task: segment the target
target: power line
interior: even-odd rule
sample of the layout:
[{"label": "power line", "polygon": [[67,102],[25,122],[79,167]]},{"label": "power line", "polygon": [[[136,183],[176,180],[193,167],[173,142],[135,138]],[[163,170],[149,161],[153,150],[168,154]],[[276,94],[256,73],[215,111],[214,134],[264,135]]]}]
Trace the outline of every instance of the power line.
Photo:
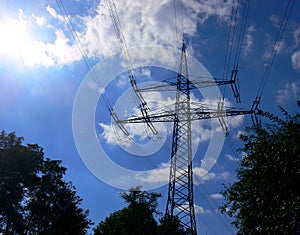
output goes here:
[{"label": "power line", "polygon": [[177,25],[177,13],[176,0],[173,1],[174,11],[174,19],[175,33],[176,41],[177,45],[179,45],[178,34],[177,30],[178,32]]},{"label": "power line", "polygon": [[[247,21],[249,13],[250,4],[250,0],[245,0],[245,5],[243,6],[233,0],[232,5],[230,21],[230,26],[228,32],[227,42],[225,54],[224,65],[223,77],[226,77],[228,73],[232,51],[235,50],[233,62],[233,68],[231,72],[231,80],[235,82],[231,84],[232,90],[238,106],[241,109],[243,109],[241,102],[239,84],[239,79],[237,75],[239,62],[245,36],[247,25]],[[238,17],[238,13],[239,9],[243,9],[241,16],[241,21],[240,26],[237,30],[238,20],[237,22]],[[243,118],[244,120],[245,126],[248,125],[245,115]],[[225,91],[226,87],[224,87],[222,91],[223,97],[225,96]],[[236,46],[233,50],[234,40],[236,42]]]},{"label": "power line", "polygon": [[[201,184],[201,188],[205,191],[204,192],[208,199],[206,200],[208,204],[211,209],[218,208],[219,205],[214,201],[216,200],[211,199],[210,195],[207,189],[204,184]],[[230,221],[225,222],[224,219],[224,218],[229,219],[226,217],[217,215],[216,217],[228,232],[230,232],[230,234],[234,234],[232,230],[232,229],[227,225],[231,223],[227,223]],[[195,187],[195,190],[199,193],[194,195],[199,199],[201,194],[202,194],[202,202],[203,200],[203,194],[200,191],[199,187]],[[205,223],[207,227],[213,231],[215,234],[215,231],[209,224]],[[198,196],[199,194],[199,197]]]},{"label": "power line", "polygon": [[[86,65],[91,73],[93,79],[96,84],[97,87],[103,87],[100,81],[97,77],[94,70],[93,70],[88,58],[86,51],[84,48],[82,43],[75,28],[65,7],[62,1],[63,0],[56,0],[56,3],[61,13],[74,41],[75,41],[75,44],[78,48]],[[101,96],[110,113],[111,116],[116,124],[119,120],[114,111],[113,108],[105,94],[104,92]],[[127,130],[122,124],[118,124],[119,128],[128,139],[131,142],[132,138]]]},{"label": "power line", "polygon": [[250,0],[246,0],[246,3],[244,7],[242,15],[242,19],[241,26],[239,34],[237,41],[238,46],[237,46],[235,55],[234,64],[239,64],[239,61],[242,48],[245,34],[246,30],[248,16],[249,12],[250,4]]},{"label": "power line", "polygon": [[255,102],[253,105],[258,105],[261,99],[261,97],[267,81],[269,77],[270,71],[272,67],[276,55],[277,55],[283,36],[288,22],[295,2],[295,0],[289,0],[282,18],[278,32],[272,48],[271,52],[264,71],[260,86],[259,87],[257,95],[255,99],[256,104]]},{"label": "power line", "polygon": [[[106,1],[115,31],[118,40],[122,51],[125,56],[125,57],[127,64],[129,76],[130,83],[133,91],[135,95],[137,106],[139,109],[143,117],[145,122],[144,123],[146,127],[150,129],[150,131],[155,135],[153,136],[158,136],[158,133],[156,129],[149,119],[148,117],[148,113],[150,109],[147,104],[147,103],[140,92],[139,91],[136,80],[135,76],[131,59],[128,50],[127,45],[123,31],[122,26],[120,22],[119,16],[117,11],[116,6],[113,0],[106,0]],[[146,130],[147,133],[147,129]]]},{"label": "power line", "polygon": [[[234,61],[234,66],[236,66],[237,67],[239,65],[240,57],[243,46],[247,25],[248,15],[249,15],[250,3],[251,2],[250,0],[246,0],[246,2],[243,8],[242,18],[241,25],[238,38],[237,40],[238,46],[237,45]],[[240,97],[239,98],[239,102],[237,102],[238,107],[242,109],[243,109],[243,106]],[[248,122],[245,116],[243,116],[244,123],[245,129],[247,125],[248,127]],[[239,79],[238,76],[236,80],[237,86],[237,91],[240,91],[239,83]],[[233,152],[235,152],[236,154],[236,152],[233,148]],[[230,135],[229,138],[231,138]],[[232,144],[231,147],[232,149]]]},{"label": "power line", "polygon": [[[92,69],[92,67],[89,62],[88,57],[86,52],[75,28],[65,7],[62,1],[63,0],[56,0],[57,5],[68,27],[72,37],[79,50],[86,65],[91,72],[92,70],[92,75],[93,79],[97,85],[98,86],[100,86],[101,85],[99,80],[97,78]],[[103,93],[103,97],[106,104],[110,109],[111,107],[111,105],[110,105],[108,100]]]},{"label": "power line", "polygon": [[225,78],[227,77],[231,55],[234,40],[234,36],[236,27],[238,8],[238,4],[233,0],[232,3],[231,14],[230,19],[230,23],[228,32],[226,48],[225,53],[224,63],[223,72],[223,76],[221,77]]}]

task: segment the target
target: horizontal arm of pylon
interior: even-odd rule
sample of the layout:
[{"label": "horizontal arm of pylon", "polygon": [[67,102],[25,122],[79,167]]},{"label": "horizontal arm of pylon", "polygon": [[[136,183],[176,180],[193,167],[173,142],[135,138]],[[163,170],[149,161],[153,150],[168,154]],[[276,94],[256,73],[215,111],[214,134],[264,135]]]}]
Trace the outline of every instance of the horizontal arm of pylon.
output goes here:
[{"label": "horizontal arm of pylon", "polygon": [[[140,92],[153,92],[172,91],[176,91],[178,83],[176,79],[171,79],[173,80],[168,79],[168,80],[161,81],[160,83],[156,82],[152,84],[148,84],[147,86],[139,87],[138,90]],[[189,80],[189,90],[203,88],[207,87],[218,86],[226,85],[235,83],[235,80],[219,80],[212,78],[201,79],[197,78],[198,79]]]},{"label": "horizontal arm of pylon", "polygon": [[[241,115],[254,114],[255,112],[254,110],[238,109],[224,109],[221,113],[217,110],[212,110],[206,109],[208,110],[191,109],[189,114],[185,117],[189,117],[191,121],[198,120],[216,118],[224,117]],[[148,117],[149,121],[153,123],[156,122],[174,122],[175,115],[176,114],[169,111],[167,112],[158,112],[160,113],[150,112],[148,113]],[[134,116],[124,120],[119,120],[118,123],[144,123],[145,121],[144,117],[138,116]],[[187,121],[185,120],[180,120],[183,121]]]}]

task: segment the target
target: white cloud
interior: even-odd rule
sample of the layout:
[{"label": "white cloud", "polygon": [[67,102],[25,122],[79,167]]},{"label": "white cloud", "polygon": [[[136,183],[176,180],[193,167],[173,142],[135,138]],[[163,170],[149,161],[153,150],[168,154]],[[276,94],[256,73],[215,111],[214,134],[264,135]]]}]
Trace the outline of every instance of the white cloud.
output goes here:
[{"label": "white cloud", "polygon": [[117,87],[123,87],[129,83],[129,77],[126,75],[124,74],[120,76],[119,75],[117,83]]},{"label": "white cloud", "polygon": [[291,58],[292,62],[292,65],[294,69],[300,72],[300,51],[295,51],[297,52],[294,52]]},{"label": "white cloud", "polygon": [[271,15],[270,18],[270,20],[273,25],[273,27],[278,28],[280,27],[280,18],[279,17],[275,15]]},{"label": "white cloud", "polygon": [[99,94],[103,94],[105,92],[105,88],[98,85],[97,84],[95,81],[90,81],[87,83],[87,87],[89,87],[89,88],[94,90],[98,90]]},{"label": "white cloud", "polygon": [[230,172],[223,172],[221,173],[219,178],[224,179],[228,179],[230,176]]},{"label": "white cloud", "polygon": [[61,66],[65,64],[69,64],[82,58],[82,56],[76,45],[72,44],[70,46],[70,40],[64,35],[63,31],[59,30],[58,29],[55,33],[56,35],[56,39],[54,44],[43,44],[45,48],[44,51],[45,54],[52,59],[55,65]]},{"label": "white cloud", "polygon": [[147,76],[145,77],[151,78],[151,70],[148,68],[142,68],[142,75]]},{"label": "white cloud", "polygon": [[247,28],[247,32],[245,36],[245,45],[243,49],[243,55],[245,56],[249,55],[249,52],[250,54],[253,48],[254,40],[252,34],[252,33],[256,31],[255,27],[252,25]]},{"label": "white cloud", "polygon": [[300,42],[300,27],[299,27],[293,32],[293,36],[295,43],[295,47],[299,46]]},{"label": "white cloud", "polygon": [[225,154],[225,158],[226,158],[231,161],[235,162],[239,162],[240,160],[240,159],[230,154]]},{"label": "white cloud", "polygon": [[229,117],[227,119],[227,124],[229,128],[235,128],[239,126],[243,123],[244,119],[243,115],[239,115],[235,116]]},{"label": "white cloud", "polygon": [[56,12],[56,10],[48,5],[46,8],[46,10],[52,17],[61,21],[64,22],[64,17]]},{"label": "white cloud", "polygon": [[[101,136],[105,139],[108,144],[112,144],[114,145],[119,144],[118,140],[115,138],[115,134],[113,130],[112,131],[113,127],[111,125],[107,125],[102,123],[98,123],[98,124],[102,129],[103,127],[103,133],[102,131]],[[126,139],[125,137],[124,139]]]},{"label": "white cloud", "polygon": [[[125,120],[132,116],[139,115],[140,117],[140,112],[135,105],[134,96],[131,89],[129,89],[119,98],[115,105],[114,110],[120,120]],[[120,143],[119,139],[124,136],[122,132],[118,126],[114,124],[109,124],[99,123],[99,125],[103,130],[101,135],[107,143],[112,144],[120,144],[126,146],[130,145],[130,144],[134,145],[134,142],[127,143],[129,142]],[[143,96],[151,110],[155,110],[161,106],[169,108],[174,103],[173,99],[167,96],[164,97],[162,93],[158,92],[146,92]],[[123,125],[133,138],[137,142],[143,141],[149,137],[153,137],[151,133],[146,124],[138,123],[128,123]],[[172,130],[171,123],[154,123],[155,129],[156,127],[158,131],[161,138],[169,131]],[[122,76],[119,80],[117,84],[119,86],[125,85],[125,81],[129,78],[126,76]],[[124,106],[124,103],[131,104]],[[112,138],[115,134],[117,138]]]},{"label": "white cloud", "polygon": [[247,28],[247,32],[251,33],[256,31],[255,27],[252,25]]},{"label": "white cloud", "polygon": [[252,35],[248,33],[248,34],[245,35],[245,44],[243,52],[244,57],[245,56],[249,55],[249,52],[250,54],[253,47],[253,37]]},{"label": "white cloud", "polygon": [[223,199],[223,195],[218,193],[216,194],[212,194],[209,196],[213,199],[217,199],[215,200],[222,199]]},{"label": "white cloud", "polygon": [[34,14],[32,14],[32,18],[35,19],[36,22],[39,27],[43,27],[45,25],[46,19],[43,17],[37,16]]},{"label": "white cloud", "polygon": [[298,82],[287,82],[284,88],[277,91],[277,93],[276,100],[279,105],[282,105],[288,101],[288,100],[293,99],[299,99],[300,93],[300,83]]},{"label": "white cloud", "polygon": [[136,178],[137,177],[140,180],[144,182],[151,183],[158,183],[162,182],[167,183],[169,179],[170,169],[170,164],[165,163],[161,163],[161,165],[157,168],[153,170],[147,172],[147,174],[137,174]]},{"label": "white cloud", "polygon": [[[211,214],[211,211],[209,210],[207,210],[200,206],[196,204],[194,204],[194,210],[195,214]],[[188,202],[185,202],[185,204],[180,205],[180,209],[178,206],[176,209],[177,211],[182,210],[186,210],[190,207],[189,206]]]},{"label": "white cloud", "polygon": [[[155,184],[168,183],[169,179],[170,169],[170,163],[162,163],[155,169],[153,169],[146,172],[138,173],[136,175],[136,179],[142,182]],[[209,172],[204,169],[201,167],[194,167],[193,170],[193,182],[195,186],[203,184],[207,182],[215,180],[219,180],[223,181],[229,178],[230,178],[230,172],[221,172],[217,173]]]},{"label": "white cloud", "polygon": [[[164,182],[162,183],[167,183],[169,179],[170,169],[170,164],[165,163],[161,163],[160,166],[155,169],[149,171],[145,174],[146,173],[140,174],[136,174],[138,175],[136,177],[140,180],[144,182],[151,183],[159,183]],[[200,167],[194,167],[193,170],[193,181],[195,185],[199,185],[205,183],[206,181],[210,181],[215,179],[218,177],[225,178],[227,177],[221,174],[218,176],[214,173],[207,172],[206,170]]]},{"label": "white cloud", "polygon": [[[286,43],[282,38],[280,42],[279,40],[274,47],[275,40],[276,39],[270,36],[272,35],[268,34],[266,36],[266,41],[265,39],[264,46],[265,50],[263,56],[264,61],[267,62],[268,62],[272,54],[272,53],[276,52],[274,53],[278,55],[280,54],[287,53],[288,51],[288,49]],[[268,63],[263,64],[266,66],[267,64]]]},{"label": "white cloud", "polygon": [[198,205],[194,204],[195,214],[211,214],[211,211],[210,210],[206,210],[202,207]]},{"label": "white cloud", "polygon": [[275,48],[278,54],[287,52],[287,48],[286,43],[284,40],[281,40],[279,44],[277,44],[276,48]]},{"label": "white cloud", "polygon": [[[67,18],[62,13],[58,13],[54,8],[48,5],[45,10],[46,15],[41,16],[31,13],[30,18],[34,20],[36,27],[46,27],[50,34],[55,33],[55,39],[53,43],[45,42],[32,38],[29,44],[22,47],[26,48],[21,55],[25,65],[30,67],[39,66],[62,66],[82,59],[81,51],[88,58],[104,58],[120,51],[120,47],[114,29],[109,12],[108,8],[105,1],[100,1],[95,11],[93,11],[97,14],[84,16],[77,15],[73,15],[69,18],[77,31],[71,33],[66,25]],[[118,13],[128,48],[143,45],[158,45],[175,47],[179,46],[175,35],[174,12],[174,2],[170,0],[137,1],[133,0],[129,0],[124,2],[120,1],[115,2]],[[177,18],[178,33],[182,33],[180,20],[183,19],[183,24],[184,32],[191,37],[195,35],[197,30],[197,26],[206,22],[209,17],[215,17],[221,22],[229,21],[232,1],[227,2],[216,0],[210,1],[206,1],[186,0],[188,1],[180,1],[176,3],[178,17]],[[20,9],[18,21],[26,21],[26,17],[23,11]],[[80,43],[72,38],[72,34],[79,38]],[[150,75],[146,69],[143,75]],[[82,46],[80,52],[77,46]],[[167,60],[171,58],[161,58]]]},{"label": "white cloud", "polygon": [[196,185],[203,184],[207,181],[209,181],[214,179],[218,176],[216,174],[211,172],[207,172],[203,167],[195,167],[194,169],[193,167],[194,184]]},{"label": "white cloud", "polygon": [[125,135],[122,131],[118,126],[117,124],[110,124],[98,123],[98,124],[103,130],[103,131],[100,135],[106,142],[106,143],[114,145],[119,145],[122,147],[130,147],[130,146],[134,147],[134,141],[138,143],[143,141],[149,137],[149,133],[144,124],[139,123],[131,124],[126,124],[122,126],[128,131],[129,135],[129,136]]},{"label": "white cloud", "polygon": [[[150,82],[151,80],[151,70],[148,68],[144,68],[144,67],[142,68],[135,68],[133,71],[135,77],[137,78],[141,78],[141,77],[149,79]],[[120,78],[121,82],[120,80],[117,85],[120,87],[125,86],[123,85],[128,84],[129,78],[129,74],[127,73],[120,76]]]},{"label": "white cloud", "polygon": [[[55,38],[53,43],[45,42],[36,39],[34,33],[30,31],[30,27],[37,27],[36,31],[40,27],[44,27],[46,23],[46,18],[33,14],[29,17],[25,16],[23,11],[20,8],[18,19],[12,19],[6,18],[5,22],[0,22],[0,30],[5,35],[0,38],[0,53],[8,55],[10,57],[19,58],[23,64],[29,67],[46,66],[44,67],[53,66],[60,66],[80,60],[82,56],[76,45],[75,46],[68,37],[64,34],[63,30],[59,29],[48,28],[48,30],[54,30]],[[48,12],[55,17],[59,18],[54,9],[47,7]]]},{"label": "white cloud", "polygon": [[[179,46],[176,41],[174,18],[174,4],[172,0],[137,1],[133,0],[123,2],[115,2],[118,14],[125,38],[128,47],[146,45],[163,45],[175,47]],[[116,37],[108,9],[105,3],[101,1],[97,9],[97,13],[94,17],[89,16],[81,18],[87,30],[81,34],[83,42],[87,47],[89,56],[107,56],[119,50],[119,46]],[[199,2],[194,0],[176,2],[178,10],[177,25],[181,27],[181,17],[183,21],[184,32],[190,36],[196,35],[197,25],[205,22],[209,17],[214,16],[223,22],[228,20],[230,16],[231,5],[226,2],[216,0],[212,1]]]}]

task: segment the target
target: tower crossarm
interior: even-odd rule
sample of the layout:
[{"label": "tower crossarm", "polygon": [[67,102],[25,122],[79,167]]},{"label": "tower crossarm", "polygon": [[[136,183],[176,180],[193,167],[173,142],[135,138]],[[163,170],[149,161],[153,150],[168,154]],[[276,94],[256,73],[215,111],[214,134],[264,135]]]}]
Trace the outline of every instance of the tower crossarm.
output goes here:
[{"label": "tower crossarm", "polygon": [[[225,80],[213,78],[205,78],[197,77],[199,78],[191,79],[189,81],[189,88],[190,90],[203,88],[215,86],[231,85],[236,88],[235,84],[234,86],[235,80],[229,79],[231,80]],[[151,92],[172,91],[176,91],[177,89],[178,81],[172,79],[168,79],[160,82],[160,83],[156,82],[152,84],[144,85],[146,86],[140,86],[138,89],[139,92]]]},{"label": "tower crossarm", "polygon": [[[225,108],[221,111],[216,110],[218,109],[195,108],[191,108],[189,114],[185,116],[187,117],[188,115],[191,121],[205,119],[235,116],[240,115],[255,114],[256,111],[247,109]],[[152,123],[159,122],[174,122],[175,116],[176,116],[175,112],[171,112],[167,110],[160,110],[158,111],[152,111],[148,113],[148,117],[149,119]],[[130,123],[144,123],[144,117],[142,116],[132,116],[127,119],[119,120],[118,119],[118,123],[123,123],[121,124]],[[185,121],[183,120],[181,119],[181,121]]]}]

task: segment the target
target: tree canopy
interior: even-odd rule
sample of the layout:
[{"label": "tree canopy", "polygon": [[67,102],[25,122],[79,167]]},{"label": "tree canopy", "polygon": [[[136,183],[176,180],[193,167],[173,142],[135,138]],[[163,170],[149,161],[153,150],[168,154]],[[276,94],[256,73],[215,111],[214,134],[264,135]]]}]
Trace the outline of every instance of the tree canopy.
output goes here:
[{"label": "tree canopy", "polygon": [[157,209],[158,204],[156,199],[162,195],[156,193],[152,193],[146,192],[141,190],[141,187],[136,187],[131,189],[127,192],[121,193],[121,196],[125,201],[127,203],[127,207],[112,213],[105,220],[100,222],[94,230],[94,235],[141,235],[139,234],[148,235],[158,235],[162,234],[166,235],[177,234],[185,234],[180,222],[177,217],[172,218],[172,220],[162,217],[160,220],[160,224],[156,221],[155,217],[161,215]]},{"label": "tree canopy", "polygon": [[44,158],[44,153],[42,148],[36,144],[22,145],[23,137],[17,137],[14,132],[6,134],[3,130],[0,135],[0,234],[47,234],[51,235],[70,234],[86,234],[87,230],[90,226],[91,222],[88,218],[88,212],[79,207],[82,201],[80,197],[76,195],[75,187],[69,182],[62,180],[67,168],[61,166],[61,161]]},{"label": "tree canopy", "polygon": [[292,116],[282,109],[284,118],[282,119],[269,113],[261,113],[269,121],[264,126],[248,128],[247,133],[240,138],[244,141],[244,146],[241,150],[244,154],[240,167],[237,171],[237,181],[234,183],[225,187],[223,194],[225,198],[225,202],[220,209],[235,219],[234,223],[238,230],[239,234],[296,234],[296,226],[300,221],[300,195],[299,191],[300,177],[300,117],[299,112]]}]

